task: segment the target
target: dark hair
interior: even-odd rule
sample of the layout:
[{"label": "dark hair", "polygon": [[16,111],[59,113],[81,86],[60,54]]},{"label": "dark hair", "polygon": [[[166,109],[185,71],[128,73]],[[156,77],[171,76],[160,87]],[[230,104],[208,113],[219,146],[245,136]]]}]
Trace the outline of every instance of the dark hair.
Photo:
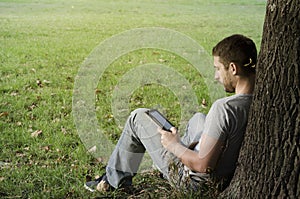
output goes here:
[{"label": "dark hair", "polygon": [[222,40],[213,48],[212,52],[213,56],[219,56],[220,58],[220,62],[224,65],[226,69],[228,68],[230,63],[232,62],[239,66],[240,68],[246,72],[250,72],[255,73],[255,69],[257,61],[257,50],[255,44],[251,39],[239,34],[236,34],[231,36],[227,37]]}]

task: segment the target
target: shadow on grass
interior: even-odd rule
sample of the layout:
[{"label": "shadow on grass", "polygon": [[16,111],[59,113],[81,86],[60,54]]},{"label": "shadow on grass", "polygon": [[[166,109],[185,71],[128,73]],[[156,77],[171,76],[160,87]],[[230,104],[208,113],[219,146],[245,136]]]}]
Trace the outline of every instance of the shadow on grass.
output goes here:
[{"label": "shadow on grass", "polygon": [[137,175],[134,179],[134,184],[132,188],[126,190],[122,189],[118,189],[114,191],[105,193],[97,193],[91,195],[91,198],[97,199],[104,198],[122,198],[137,199],[142,198],[140,199],[155,198],[187,198],[185,199],[192,198],[215,198],[218,196],[214,193],[208,191],[207,193],[199,192],[187,191],[183,192],[175,188],[169,184],[167,180],[163,179],[158,171],[150,171],[152,172],[142,173]]}]

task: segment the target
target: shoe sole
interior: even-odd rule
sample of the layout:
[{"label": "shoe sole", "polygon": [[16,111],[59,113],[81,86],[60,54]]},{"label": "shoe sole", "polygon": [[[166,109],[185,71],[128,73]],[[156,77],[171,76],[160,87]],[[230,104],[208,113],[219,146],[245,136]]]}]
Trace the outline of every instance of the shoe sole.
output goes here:
[{"label": "shoe sole", "polygon": [[84,188],[91,192],[95,192],[96,190],[89,187],[85,184],[84,183]]}]

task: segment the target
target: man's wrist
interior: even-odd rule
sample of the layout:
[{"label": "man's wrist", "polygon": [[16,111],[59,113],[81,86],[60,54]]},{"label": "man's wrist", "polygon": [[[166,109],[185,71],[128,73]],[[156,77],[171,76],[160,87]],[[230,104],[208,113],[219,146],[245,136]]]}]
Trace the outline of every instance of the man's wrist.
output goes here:
[{"label": "man's wrist", "polygon": [[181,158],[187,149],[185,146],[184,146],[179,142],[175,143],[171,148],[170,146],[170,152],[171,152],[177,157],[180,159],[181,159]]}]

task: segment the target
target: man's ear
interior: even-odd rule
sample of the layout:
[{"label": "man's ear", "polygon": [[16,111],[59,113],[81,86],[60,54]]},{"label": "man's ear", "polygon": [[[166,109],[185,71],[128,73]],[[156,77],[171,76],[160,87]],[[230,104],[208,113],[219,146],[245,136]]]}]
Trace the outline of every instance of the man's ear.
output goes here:
[{"label": "man's ear", "polygon": [[238,68],[236,64],[232,62],[229,64],[229,69],[232,73],[233,75],[237,75],[238,73]]}]

